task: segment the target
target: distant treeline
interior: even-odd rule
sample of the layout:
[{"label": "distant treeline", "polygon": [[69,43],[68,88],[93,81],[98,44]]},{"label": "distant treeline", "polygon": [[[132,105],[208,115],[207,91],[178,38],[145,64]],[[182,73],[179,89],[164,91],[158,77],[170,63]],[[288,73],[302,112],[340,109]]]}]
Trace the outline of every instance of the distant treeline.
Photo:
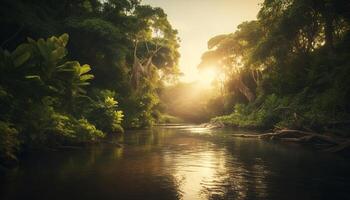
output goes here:
[{"label": "distant treeline", "polygon": [[345,133],[344,130],[349,130],[350,110],[350,1],[346,0],[265,0],[256,20],[240,24],[236,32],[230,34],[217,36],[209,40],[208,45],[209,50],[202,55],[202,62],[199,66],[201,69],[214,66],[223,74],[221,82],[223,93],[210,101],[215,102],[224,102],[219,109],[224,113],[231,112],[232,114],[214,118],[211,121],[220,121],[232,126],[264,129],[281,128],[289,128],[313,130],[322,132],[329,131],[336,133]]}]

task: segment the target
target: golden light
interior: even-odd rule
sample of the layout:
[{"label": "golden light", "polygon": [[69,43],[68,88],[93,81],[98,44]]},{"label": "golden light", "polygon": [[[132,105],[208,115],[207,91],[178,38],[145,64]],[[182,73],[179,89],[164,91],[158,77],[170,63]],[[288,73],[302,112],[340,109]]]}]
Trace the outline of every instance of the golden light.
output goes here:
[{"label": "golden light", "polygon": [[213,81],[217,78],[218,74],[218,73],[215,69],[211,68],[206,68],[208,69],[200,70],[199,73],[198,82],[201,86],[206,87],[211,86]]}]

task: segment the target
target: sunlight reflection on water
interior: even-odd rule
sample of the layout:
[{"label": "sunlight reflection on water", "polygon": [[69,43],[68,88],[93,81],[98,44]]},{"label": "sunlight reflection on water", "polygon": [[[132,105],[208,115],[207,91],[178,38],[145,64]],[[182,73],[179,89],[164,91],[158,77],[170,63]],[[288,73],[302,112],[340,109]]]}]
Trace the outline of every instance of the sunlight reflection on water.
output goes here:
[{"label": "sunlight reflection on water", "polygon": [[122,147],[109,146],[105,145],[76,151],[40,153],[27,158],[17,170],[0,177],[4,181],[0,182],[0,199],[52,199],[102,199],[106,200],[113,199],[175,199],[193,200],[200,199],[269,200],[288,199],[286,200],[346,199],[350,194],[350,182],[349,161],[332,155],[322,155],[302,148],[267,142],[249,138],[236,138],[229,136],[241,132],[229,130],[217,130],[188,125],[158,126],[152,130],[144,130],[128,131],[118,139]]},{"label": "sunlight reflection on water", "polygon": [[212,132],[212,130],[208,128],[198,127],[191,127],[189,128],[184,128],[185,131],[188,131],[192,133],[203,134],[211,134]]},{"label": "sunlight reflection on water", "polygon": [[[177,144],[183,146],[181,154],[174,154],[170,151],[165,157],[165,162],[169,165],[174,165],[174,176],[179,184],[179,190],[181,193],[183,199],[202,199],[233,198],[238,200],[247,198],[248,186],[244,176],[250,176],[249,171],[245,170],[244,166],[238,160],[231,156],[229,154],[225,148],[221,148],[211,143],[204,141],[200,141],[196,138],[187,138],[186,140],[176,141]],[[256,191],[258,196],[264,197],[266,192],[266,187],[264,182],[266,171],[258,160],[253,166],[256,180]],[[200,135],[205,134],[211,134],[212,130],[207,128],[193,127],[188,127],[183,130]],[[195,151],[192,147],[195,146]]]}]

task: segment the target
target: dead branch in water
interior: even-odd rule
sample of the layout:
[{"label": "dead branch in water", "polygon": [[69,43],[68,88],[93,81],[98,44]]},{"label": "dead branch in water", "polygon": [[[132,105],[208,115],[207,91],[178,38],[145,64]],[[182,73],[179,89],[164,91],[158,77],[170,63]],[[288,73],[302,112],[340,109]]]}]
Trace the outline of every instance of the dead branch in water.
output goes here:
[{"label": "dead branch in water", "polygon": [[349,140],[347,141],[342,143],[336,146],[326,149],[325,152],[336,153],[349,153],[350,151],[350,142]]},{"label": "dead branch in water", "polygon": [[295,130],[284,129],[273,133],[267,133],[258,135],[244,134],[235,134],[234,137],[251,138],[258,138],[264,140],[271,140],[287,142],[291,142],[307,144],[318,145],[325,145],[329,147],[325,152],[337,153],[341,153],[350,152],[350,141],[343,138],[339,138],[332,136],[327,135],[323,135],[318,133]]}]

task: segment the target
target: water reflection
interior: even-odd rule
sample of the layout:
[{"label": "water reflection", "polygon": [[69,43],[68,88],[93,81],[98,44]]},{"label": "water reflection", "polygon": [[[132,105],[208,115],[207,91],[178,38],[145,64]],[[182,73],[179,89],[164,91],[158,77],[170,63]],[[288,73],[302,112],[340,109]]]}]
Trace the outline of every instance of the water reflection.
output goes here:
[{"label": "water reflection", "polygon": [[[190,137],[188,138],[184,138],[176,139],[172,142],[181,146],[181,152],[174,151],[174,148],[166,154],[166,158],[174,167],[174,175],[180,183],[179,187],[184,199],[246,199],[248,196],[248,192],[259,197],[266,197],[266,187],[265,178],[268,173],[260,159],[258,159],[250,166],[246,166],[236,157],[228,152],[226,148],[217,145],[208,140]],[[192,132],[197,133],[199,128],[189,129]],[[250,171],[247,167],[252,169]],[[205,130],[205,133],[209,130]]]},{"label": "water reflection", "polygon": [[303,148],[264,142],[258,140],[246,138],[242,139],[230,137],[234,132],[230,130],[222,130],[218,131],[192,126],[180,125],[182,126],[161,126],[151,130],[129,132],[117,139],[122,143],[122,147],[116,147],[112,145],[97,146],[92,148],[71,151],[42,153],[29,156],[18,169],[1,174],[0,199],[191,199],[235,199],[239,200],[260,199],[346,199],[350,194],[348,190],[350,183],[349,161],[343,158],[332,155],[322,155]]}]

